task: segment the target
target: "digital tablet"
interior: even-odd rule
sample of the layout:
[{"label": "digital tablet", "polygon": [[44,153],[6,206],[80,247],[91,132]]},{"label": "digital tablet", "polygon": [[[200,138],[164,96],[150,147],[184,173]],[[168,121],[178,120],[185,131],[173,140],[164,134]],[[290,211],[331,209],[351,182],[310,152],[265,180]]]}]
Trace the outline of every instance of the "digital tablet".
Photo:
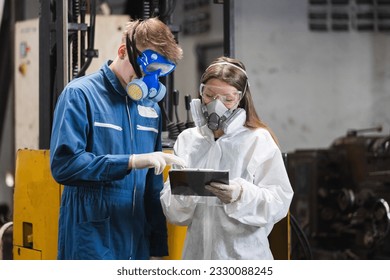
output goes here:
[{"label": "digital tablet", "polygon": [[211,181],[212,182],[219,182],[225,184],[229,184],[229,171],[224,170],[194,169],[183,169],[179,170],[169,170],[169,177],[171,188],[172,194],[182,195],[203,196],[216,196],[209,191],[205,189],[205,185],[209,185]]}]

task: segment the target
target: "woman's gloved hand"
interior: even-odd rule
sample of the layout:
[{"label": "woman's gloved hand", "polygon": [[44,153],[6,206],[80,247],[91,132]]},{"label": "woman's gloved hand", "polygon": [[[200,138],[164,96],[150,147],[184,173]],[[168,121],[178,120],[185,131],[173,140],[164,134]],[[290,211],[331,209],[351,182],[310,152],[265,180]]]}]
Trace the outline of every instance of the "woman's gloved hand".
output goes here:
[{"label": "woman's gloved hand", "polygon": [[222,202],[226,204],[230,203],[235,202],[240,199],[243,191],[243,189],[241,185],[234,181],[230,180],[228,185],[220,183],[215,182],[211,182],[210,185],[206,185],[205,188],[217,196]]},{"label": "woman's gloved hand", "polygon": [[129,162],[129,168],[132,169],[155,168],[155,175],[161,174],[166,166],[167,165],[174,164],[185,168],[185,164],[184,160],[173,154],[166,153],[162,152],[151,152],[153,153],[138,154],[134,154],[130,157]]}]

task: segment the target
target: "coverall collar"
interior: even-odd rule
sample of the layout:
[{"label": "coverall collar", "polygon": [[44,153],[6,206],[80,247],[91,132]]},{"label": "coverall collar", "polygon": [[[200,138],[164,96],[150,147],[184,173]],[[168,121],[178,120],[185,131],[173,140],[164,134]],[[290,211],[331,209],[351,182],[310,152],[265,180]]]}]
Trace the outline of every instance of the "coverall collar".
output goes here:
[{"label": "coverall collar", "polygon": [[111,88],[111,91],[116,93],[122,96],[126,96],[127,95],[126,91],[123,87],[119,80],[114,73],[109,67],[109,66],[112,62],[112,60],[109,60],[103,65],[102,70]]}]

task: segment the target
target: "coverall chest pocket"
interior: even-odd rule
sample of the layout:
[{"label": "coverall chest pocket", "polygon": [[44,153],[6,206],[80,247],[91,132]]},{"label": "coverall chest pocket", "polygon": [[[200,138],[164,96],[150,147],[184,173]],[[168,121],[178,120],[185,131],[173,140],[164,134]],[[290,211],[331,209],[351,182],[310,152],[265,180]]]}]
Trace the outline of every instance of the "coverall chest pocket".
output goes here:
[{"label": "coverall chest pocket", "polygon": [[160,120],[157,113],[154,108],[137,105],[138,115],[136,128],[137,136],[137,145],[141,148],[143,152],[150,152],[154,151],[157,138],[159,134],[159,122]]},{"label": "coverall chest pocket", "polygon": [[120,140],[123,136],[123,131],[122,122],[112,114],[95,113],[95,117],[93,123],[93,133],[95,134],[93,138],[95,142],[95,146],[100,149],[100,148],[104,147],[108,149],[103,152],[108,153],[120,152],[122,143]]},{"label": "coverall chest pocket", "polygon": [[159,132],[158,128],[159,128],[157,119],[145,119],[143,118],[136,126],[138,147],[140,147],[143,151],[144,152],[150,152],[154,151],[155,147],[155,145]]}]

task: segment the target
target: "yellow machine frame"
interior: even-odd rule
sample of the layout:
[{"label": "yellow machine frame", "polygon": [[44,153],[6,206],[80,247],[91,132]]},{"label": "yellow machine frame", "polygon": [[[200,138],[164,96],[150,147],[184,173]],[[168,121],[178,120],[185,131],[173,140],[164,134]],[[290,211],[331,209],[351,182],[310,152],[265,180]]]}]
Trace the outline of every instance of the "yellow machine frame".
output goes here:
[{"label": "yellow machine frame", "polygon": [[51,175],[49,161],[49,151],[45,150],[28,150],[26,149],[17,151],[15,178],[13,233],[13,258],[22,260],[37,259],[46,259],[44,260],[56,259],[57,253],[58,219],[62,187],[54,181]]},{"label": "yellow machine frame", "polygon": [[[15,181],[14,204],[13,241],[13,258],[17,260],[56,260],[57,252],[58,220],[62,185],[56,183],[51,175],[48,150],[34,150],[24,149],[17,152]],[[290,259],[290,229],[289,216],[288,216],[276,224],[269,237],[271,249],[275,259]],[[168,223],[168,238],[169,256],[164,259],[172,260],[180,260],[186,233],[186,227],[173,225]],[[164,180],[167,179],[169,167],[164,170]]]}]

